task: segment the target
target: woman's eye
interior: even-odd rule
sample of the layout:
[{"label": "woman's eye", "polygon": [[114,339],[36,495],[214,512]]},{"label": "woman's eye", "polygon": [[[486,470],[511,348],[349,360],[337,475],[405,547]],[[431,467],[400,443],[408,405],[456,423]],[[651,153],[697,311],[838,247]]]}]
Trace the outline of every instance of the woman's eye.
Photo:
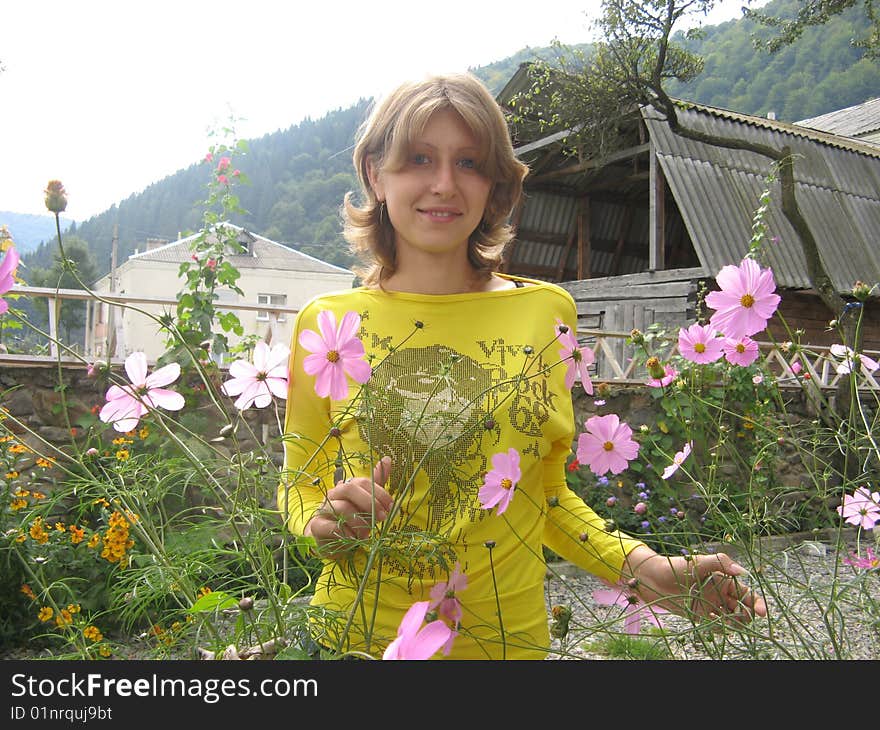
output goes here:
[{"label": "woman's eye", "polygon": [[459,160],[459,166],[463,168],[470,169],[477,169],[478,166],[476,160],[469,158],[466,158]]},{"label": "woman's eye", "polygon": [[427,155],[421,153],[417,153],[412,156],[412,160],[413,164],[419,165],[423,165],[429,163],[429,159]]}]

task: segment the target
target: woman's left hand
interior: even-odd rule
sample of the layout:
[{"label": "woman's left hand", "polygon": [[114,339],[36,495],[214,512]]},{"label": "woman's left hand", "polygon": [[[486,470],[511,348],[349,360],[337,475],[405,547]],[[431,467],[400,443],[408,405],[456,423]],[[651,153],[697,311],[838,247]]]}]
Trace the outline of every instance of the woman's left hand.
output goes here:
[{"label": "woman's left hand", "polygon": [[676,614],[702,619],[721,620],[727,623],[746,624],[756,616],[763,617],[767,615],[766,601],[741,580],[746,570],[724,553],[683,556],[663,556],[644,546],[638,546],[627,556],[628,584],[645,602],[652,602]]}]

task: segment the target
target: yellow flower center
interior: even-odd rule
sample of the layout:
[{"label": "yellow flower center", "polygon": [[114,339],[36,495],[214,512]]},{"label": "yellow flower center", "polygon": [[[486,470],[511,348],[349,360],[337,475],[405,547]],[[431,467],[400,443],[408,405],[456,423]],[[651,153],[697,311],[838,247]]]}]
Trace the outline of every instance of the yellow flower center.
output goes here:
[{"label": "yellow flower center", "polygon": [[748,308],[752,307],[755,301],[753,296],[750,294],[744,294],[741,298],[740,302],[743,307]]},{"label": "yellow flower center", "polygon": [[510,489],[513,485],[512,481],[508,478],[503,478],[500,483],[500,486],[505,489]]},{"label": "yellow flower center", "polygon": [[735,348],[738,353],[744,353],[745,351],[745,346],[741,343],[737,343],[736,347]]},{"label": "yellow flower center", "polygon": [[604,450],[608,451],[612,451],[614,448],[614,443],[610,441],[605,441],[603,445]]},{"label": "yellow flower center", "polygon": [[329,362],[335,363],[339,361],[339,354],[336,350],[328,351],[326,357]]},{"label": "yellow flower center", "polygon": [[700,353],[701,353],[705,352],[706,346],[702,343],[695,343],[694,348],[695,352]]}]

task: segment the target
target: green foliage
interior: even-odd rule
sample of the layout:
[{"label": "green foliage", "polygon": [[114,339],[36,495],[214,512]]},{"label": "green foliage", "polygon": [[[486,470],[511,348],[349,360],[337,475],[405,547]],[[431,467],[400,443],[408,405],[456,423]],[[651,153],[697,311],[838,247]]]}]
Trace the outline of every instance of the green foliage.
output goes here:
[{"label": "green foliage", "polygon": [[[611,634],[591,643],[588,648],[592,651],[607,655],[609,659],[644,661],[655,660],[659,661],[673,659],[672,654],[662,637],[662,633],[652,629],[650,633],[641,635]],[[652,633],[657,638],[651,638]]]},{"label": "green foliage", "polygon": [[[97,265],[86,241],[76,236],[70,236],[65,239],[63,251],[59,250],[54,256],[51,267],[47,269],[29,269],[29,285],[39,287],[75,289],[85,289],[93,284],[98,277]],[[66,300],[59,303],[58,321],[64,336],[64,341],[71,344],[74,340],[74,335],[84,327],[86,317],[85,304],[81,301]],[[33,301],[37,311],[46,314],[49,300],[40,298]]]}]

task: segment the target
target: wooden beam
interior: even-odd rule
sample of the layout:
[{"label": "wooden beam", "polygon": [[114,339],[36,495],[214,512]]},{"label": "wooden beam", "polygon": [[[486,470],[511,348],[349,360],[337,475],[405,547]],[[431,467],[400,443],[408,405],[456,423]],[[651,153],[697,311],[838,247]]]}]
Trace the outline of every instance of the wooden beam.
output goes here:
[{"label": "wooden beam", "polygon": [[578,210],[578,279],[588,279],[592,277],[591,270],[592,266],[591,257],[592,248],[591,239],[590,198],[585,195],[580,204]]},{"label": "wooden beam", "polygon": [[650,159],[649,206],[649,271],[662,270],[666,268],[665,249],[665,182],[654,146],[652,141]]},{"label": "wooden beam", "polygon": [[644,144],[628,148],[605,156],[601,158],[594,158],[580,162],[567,167],[541,174],[533,178],[533,182],[537,182],[585,172],[592,169],[598,169],[619,161],[628,160],[634,157],[647,152],[650,150],[650,144]]},{"label": "wooden beam", "polygon": [[571,249],[574,244],[578,229],[577,230],[577,225],[573,225],[571,229],[565,246],[559,260],[556,275],[556,281],[562,281],[563,279],[565,268]]}]

